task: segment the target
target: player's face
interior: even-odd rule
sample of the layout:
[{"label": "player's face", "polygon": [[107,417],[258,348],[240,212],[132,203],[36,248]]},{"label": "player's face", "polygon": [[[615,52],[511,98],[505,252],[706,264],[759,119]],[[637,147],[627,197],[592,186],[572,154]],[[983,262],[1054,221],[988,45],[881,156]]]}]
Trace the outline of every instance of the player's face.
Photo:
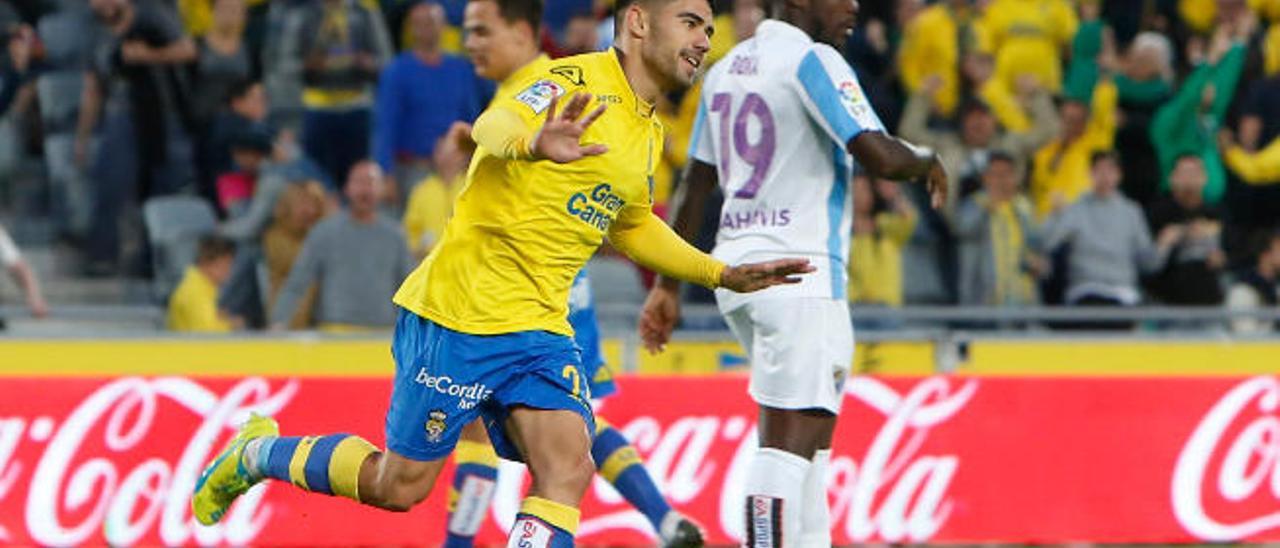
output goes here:
[{"label": "player's face", "polygon": [[660,9],[655,12],[643,14],[647,19],[649,34],[643,42],[642,53],[646,65],[657,74],[659,82],[664,91],[673,91],[691,86],[696,79],[710,47],[710,37],[714,32],[712,11],[708,0],[675,0],[661,4]]},{"label": "player's face", "polygon": [[856,17],[860,7],[857,0],[810,0],[810,13],[813,23],[812,27],[816,32],[815,40],[842,49],[853,31],[856,23]]},{"label": "player's face", "polygon": [[502,17],[497,3],[490,1],[472,1],[467,4],[464,16],[464,29],[466,33],[464,44],[478,75],[486,79],[499,82],[506,79],[528,61],[532,50],[536,47],[528,25],[522,22],[510,23]]}]

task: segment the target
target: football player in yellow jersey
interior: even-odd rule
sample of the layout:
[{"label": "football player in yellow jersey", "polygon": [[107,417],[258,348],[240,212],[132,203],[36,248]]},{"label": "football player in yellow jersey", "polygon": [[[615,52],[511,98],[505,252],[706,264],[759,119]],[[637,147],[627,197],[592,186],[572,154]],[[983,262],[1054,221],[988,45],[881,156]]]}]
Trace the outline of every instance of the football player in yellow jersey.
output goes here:
[{"label": "football player in yellow jersey", "polygon": [[[466,50],[479,76],[499,83],[496,97],[513,96],[523,90],[516,88],[531,77],[559,66],[540,53],[538,37],[542,4],[541,0],[471,0],[465,10]],[[673,509],[649,474],[637,451],[618,430],[597,415],[591,454],[599,474],[613,485],[624,498],[647,518],[664,547],[689,547],[703,545],[702,533],[697,525]],[[470,548],[486,517],[496,489],[498,459],[491,446],[482,421],[476,420],[464,427],[454,454],[456,466],[449,493],[445,548]],[[616,392],[613,376],[602,356],[597,322],[589,283],[584,268],[574,280],[569,305],[569,321],[574,331],[574,339],[580,350],[585,381],[593,398],[600,400]]]},{"label": "football player in yellow jersey", "polygon": [[198,482],[192,503],[194,516],[203,524],[216,523],[239,495],[264,478],[286,481],[310,491],[343,496],[371,506],[403,512],[427,497],[466,423],[482,417],[498,455],[527,462],[534,481],[513,526],[509,546],[572,546],[579,518],[577,506],[596,469],[590,455],[594,422],[579,356],[567,319],[568,293],[574,277],[605,238],[642,265],[670,277],[740,293],[800,281],[798,275],[813,271],[807,260],[788,259],[729,267],[685,243],[651,211],[650,182],[663,139],[652,107],[659,94],[691,85],[709,48],[712,14],[709,0],[632,0],[619,3],[615,49],[564,59],[516,87],[516,95],[499,96],[476,123],[472,136],[479,145],[466,184],[442,240],[393,298],[402,309],[392,346],[397,369],[386,422],[387,450],[381,451],[359,437],[347,435],[280,437],[274,420],[254,416],[206,469]]}]

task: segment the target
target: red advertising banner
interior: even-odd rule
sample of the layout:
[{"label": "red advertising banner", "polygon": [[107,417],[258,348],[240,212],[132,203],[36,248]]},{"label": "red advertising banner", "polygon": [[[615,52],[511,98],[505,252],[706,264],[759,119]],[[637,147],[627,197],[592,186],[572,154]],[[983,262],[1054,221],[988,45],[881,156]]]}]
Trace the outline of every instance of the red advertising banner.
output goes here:
[{"label": "red advertising banner", "polygon": [[[828,481],[836,542],[1145,542],[1280,540],[1280,376],[1246,378],[855,378],[849,382]],[[244,497],[217,528],[197,527],[188,510],[190,492],[201,467],[251,410],[275,415],[288,435],[349,431],[379,443],[390,382],[380,379],[130,377],[126,378],[9,378],[0,382],[0,544],[257,545],[438,544],[443,539],[445,485],[409,514],[383,513],[340,499],[308,494],[275,482]],[[730,544],[742,534],[741,485],[754,440],[754,412],[741,377],[622,378],[623,391],[599,411],[632,439],[671,501],[706,527],[713,543]],[[650,527],[605,482],[597,480],[587,495],[580,535],[581,544],[652,544]],[[505,463],[481,542],[502,542],[526,480],[522,465]]]}]

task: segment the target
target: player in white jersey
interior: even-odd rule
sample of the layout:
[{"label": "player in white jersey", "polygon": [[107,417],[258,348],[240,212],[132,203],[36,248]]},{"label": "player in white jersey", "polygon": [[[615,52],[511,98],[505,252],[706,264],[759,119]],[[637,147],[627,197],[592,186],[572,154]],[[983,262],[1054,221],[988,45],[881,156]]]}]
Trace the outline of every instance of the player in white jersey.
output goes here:
[{"label": "player in white jersey", "polygon": [[[750,464],[746,488],[744,544],[755,547],[831,546],[825,479],[833,430],[855,345],[845,292],[845,277],[852,220],[851,176],[855,161],[871,174],[897,180],[925,179],[937,208],[945,197],[948,180],[935,153],[889,136],[865,96],[851,68],[832,44],[843,44],[853,27],[859,5],[854,0],[771,0],[771,17],[710,70],[705,82],[686,172],[677,194],[675,228],[688,240],[697,234],[706,198],[718,183],[724,195],[714,256],[729,263],[807,256],[819,269],[799,284],[742,296],[717,291],[718,304],[728,324],[751,358],[750,393],[760,407],[760,445]],[[664,278],[650,294],[641,319],[641,335],[651,351],[664,347],[679,317],[678,282]]]}]

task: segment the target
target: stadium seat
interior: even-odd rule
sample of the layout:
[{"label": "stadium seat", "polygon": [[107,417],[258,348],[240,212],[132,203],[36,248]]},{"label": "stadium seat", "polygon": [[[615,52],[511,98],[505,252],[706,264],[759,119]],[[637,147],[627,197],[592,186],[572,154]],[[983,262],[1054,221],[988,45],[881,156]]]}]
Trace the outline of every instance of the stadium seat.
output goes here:
[{"label": "stadium seat", "polygon": [[264,258],[255,261],[255,280],[256,280],[260,304],[264,312],[269,311],[271,307],[270,296],[270,273],[269,268]]},{"label": "stadium seat", "polygon": [[636,268],[632,263],[615,257],[598,256],[589,261],[587,268],[588,276],[591,283],[595,300],[598,305],[639,305],[643,303],[647,295]]},{"label": "stadium seat", "polygon": [[193,196],[165,196],[149,199],[143,206],[144,220],[151,244],[153,269],[154,273],[153,288],[154,295],[159,302],[164,302],[183,275],[186,268],[194,263],[197,247],[201,237],[214,232],[216,225],[215,213],[211,205],[202,198]]},{"label": "stadium seat", "polygon": [[45,166],[54,195],[54,210],[63,226],[81,237],[90,224],[92,203],[92,193],[83,169],[74,162],[75,127],[77,122],[80,95],[83,88],[83,73],[76,69],[60,69],[41,74],[35,83],[44,135]]}]

